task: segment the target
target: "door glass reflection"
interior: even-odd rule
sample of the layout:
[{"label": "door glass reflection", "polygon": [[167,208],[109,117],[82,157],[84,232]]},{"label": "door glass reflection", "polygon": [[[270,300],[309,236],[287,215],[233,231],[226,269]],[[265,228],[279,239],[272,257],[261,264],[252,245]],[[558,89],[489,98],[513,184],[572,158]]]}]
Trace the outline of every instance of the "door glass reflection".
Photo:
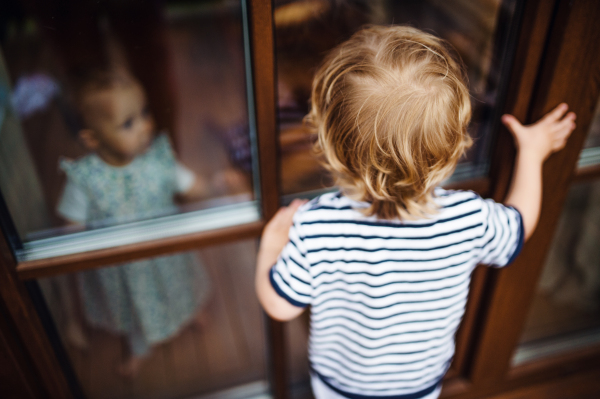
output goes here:
[{"label": "door glass reflection", "polygon": [[600,164],[600,99],[597,104],[588,134],[584,147],[580,155],[580,158],[578,163],[578,167],[581,168]]},{"label": "door glass reflection", "polygon": [[[241,1],[89,1],[14,1],[2,9],[0,20],[0,44],[4,62],[0,92],[3,120],[0,144],[4,163],[24,172],[20,184],[10,176],[2,176],[0,183],[5,200],[23,241],[27,241],[84,229],[108,226],[253,200],[251,158],[246,89]],[[21,202],[10,198],[32,198]],[[24,221],[22,215],[35,215]]]},{"label": "door glass reflection", "polygon": [[256,243],[252,240],[193,252],[181,253],[38,280],[40,286],[79,381],[89,398],[180,398],[239,387],[241,398],[265,392],[265,344],[262,313],[254,292],[253,278]]},{"label": "door glass reflection", "polygon": [[535,294],[532,306],[521,339],[521,343],[513,360],[515,364],[555,353],[577,349],[600,342],[600,248],[598,244],[600,240],[600,180],[592,183],[576,184],[571,188]]},{"label": "door glass reflection", "polygon": [[505,61],[502,55],[506,48],[509,29],[516,2],[512,0],[476,1],[455,1],[451,2],[434,0],[425,1],[349,0],[336,1],[316,0],[276,0],[274,14],[277,66],[278,114],[280,135],[282,188],[285,195],[329,187],[333,184],[330,178],[314,159],[311,148],[316,136],[301,122],[308,111],[312,79],[313,74],[327,51],[348,38],[364,24],[407,24],[432,32],[449,41],[466,63],[472,98],[473,116],[470,132],[476,139],[476,144],[457,169],[454,179],[478,178],[487,172],[488,153],[500,95],[500,72]]}]

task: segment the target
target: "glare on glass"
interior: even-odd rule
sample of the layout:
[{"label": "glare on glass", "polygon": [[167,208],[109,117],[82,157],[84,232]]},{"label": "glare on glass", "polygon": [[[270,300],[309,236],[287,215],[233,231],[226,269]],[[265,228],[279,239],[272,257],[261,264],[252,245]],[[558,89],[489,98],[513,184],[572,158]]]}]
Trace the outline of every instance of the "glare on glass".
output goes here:
[{"label": "glare on glass", "polygon": [[584,146],[579,158],[578,167],[581,168],[596,165],[600,163],[600,99],[596,105],[595,110]]}]

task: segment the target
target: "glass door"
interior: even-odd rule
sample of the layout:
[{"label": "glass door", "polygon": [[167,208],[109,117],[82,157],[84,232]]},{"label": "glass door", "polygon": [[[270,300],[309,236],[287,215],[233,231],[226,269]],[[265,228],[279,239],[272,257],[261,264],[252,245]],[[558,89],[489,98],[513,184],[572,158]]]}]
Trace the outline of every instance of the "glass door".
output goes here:
[{"label": "glass door", "polygon": [[268,393],[265,319],[254,293],[253,279],[257,237],[262,225],[261,191],[259,175],[252,68],[249,5],[244,0],[137,2],[55,1],[14,2],[0,18],[0,184],[3,231],[11,247],[17,273],[27,281],[50,338],[56,330],[55,353],[66,355],[66,373],[72,370],[83,395],[89,398],[179,398],[206,395],[246,398]]}]

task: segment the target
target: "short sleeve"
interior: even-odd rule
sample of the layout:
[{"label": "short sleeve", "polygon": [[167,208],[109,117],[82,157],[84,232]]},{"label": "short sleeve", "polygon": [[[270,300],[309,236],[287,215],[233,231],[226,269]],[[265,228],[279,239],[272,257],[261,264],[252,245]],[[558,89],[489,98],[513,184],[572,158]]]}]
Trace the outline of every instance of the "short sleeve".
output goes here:
[{"label": "short sleeve", "polygon": [[496,267],[503,267],[508,265],[513,262],[520,252],[524,241],[524,231],[522,217],[519,211],[515,208],[497,203],[490,199],[485,200],[481,200],[482,208],[483,225],[484,229],[481,241],[480,263]]},{"label": "short sleeve", "polygon": [[70,179],[68,179],[58,204],[57,209],[58,214],[64,218],[72,222],[82,223],[82,224],[86,222],[88,213],[89,203],[88,197],[83,189],[77,184]]},{"label": "short sleeve", "polygon": [[196,179],[195,174],[189,169],[179,162],[176,162],[176,189],[177,193],[184,193],[188,191],[193,185]]},{"label": "short sleeve", "polygon": [[299,232],[299,226],[295,222],[290,229],[289,234],[289,240],[280,255],[275,265],[271,268],[270,275],[271,283],[276,292],[294,306],[305,307],[309,305],[311,301],[312,289],[312,278],[310,274],[310,266],[306,259],[306,249],[302,238]]}]

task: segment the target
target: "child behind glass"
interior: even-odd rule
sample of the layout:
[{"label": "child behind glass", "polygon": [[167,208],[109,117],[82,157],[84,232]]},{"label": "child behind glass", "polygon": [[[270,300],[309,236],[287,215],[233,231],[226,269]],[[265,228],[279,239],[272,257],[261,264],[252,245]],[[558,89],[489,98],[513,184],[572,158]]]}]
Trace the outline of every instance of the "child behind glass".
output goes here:
[{"label": "child behind glass", "polygon": [[[205,183],[177,161],[166,134],[155,135],[153,119],[148,110],[145,93],[139,82],[125,72],[108,70],[91,73],[82,80],[74,92],[82,126],[78,137],[91,154],[77,160],[62,160],[60,166],[67,176],[67,182],[58,206],[58,213],[69,222],[94,226],[110,225],[159,216],[176,211],[175,195],[191,200],[200,198],[207,192]],[[142,361],[150,352],[153,345],[171,338],[188,323],[202,318],[202,312],[210,290],[208,274],[193,253],[181,253],[76,273],[76,279],[86,324],[126,336],[129,354],[118,369],[122,374],[131,376],[137,372]]]},{"label": "child behind glass", "polygon": [[454,353],[454,337],[465,309],[471,273],[479,262],[500,268],[512,262],[537,224],[541,201],[541,174],[543,161],[553,152],[563,147],[574,126],[574,116],[563,103],[536,124],[525,127],[509,114],[502,118],[516,139],[518,154],[511,188],[504,205],[485,200],[473,192],[445,190],[437,186],[452,174],[458,161],[472,142],[466,130],[472,113],[462,64],[452,58],[446,42],[411,27],[367,27],[333,50],[317,72],[313,83],[312,108],[308,119],[318,131],[318,148],[341,191],[323,195],[307,203],[297,200],[279,211],[265,228],[257,260],[256,287],[260,302],[273,319],[292,320],[311,304],[310,358],[313,390],[317,399],[346,398],[437,398]]}]

